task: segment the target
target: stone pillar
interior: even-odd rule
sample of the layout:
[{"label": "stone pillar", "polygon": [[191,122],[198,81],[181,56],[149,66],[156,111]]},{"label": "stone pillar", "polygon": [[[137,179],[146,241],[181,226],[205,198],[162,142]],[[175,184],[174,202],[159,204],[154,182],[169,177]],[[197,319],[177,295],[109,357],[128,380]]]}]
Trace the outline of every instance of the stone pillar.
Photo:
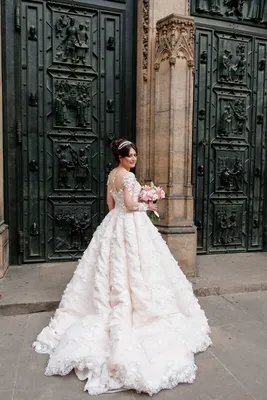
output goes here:
[{"label": "stone pillar", "polygon": [[156,24],[158,20],[173,12],[179,13],[181,15],[187,15],[189,11],[189,0],[169,0],[164,2],[163,0],[138,0],[137,47],[137,105],[136,109],[137,113],[136,124],[136,138],[139,154],[139,158],[137,170],[137,174],[140,182],[150,181],[153,177],[154,171],[154,147],[155,103],[154,90],[155,78],[154,67],[155,53],[156,31]]},{"label": "stone pillar", "polygon": [[[8,228],[4,221],[4,198],[3,194],[4,190],[3,171],[3,138],[2,107],[2,74],[1,43],[0,39],[0,278],[3,277],[8,267],[9,259],[9,253],[8,232]],[[0,33],[1,31],[1,4],[0,6]]]},{"label": "stone pillar", "polygon": [[[188,16],[189,5],[187,0],[162,2],[162,0],[139,0],[138,35],[137,116],[137,143],[139,150],[138,177],[141,182],[152,180],[165,188],[167,195],[167,199],[159,204],[159,212],[162,218],[158,226],[172,253],[185,273],[190,276],[196,275],[196,229],[193,222],[193,204],[191,178],[192,140],[193,74],[194,62],[194,27],[193,18]],[[168,15],[171,10],[178,13]]]},{"label": "stone pillar", "polygon": [[168,244],[173,254],[187,275],[195,275],[196,255],[196,229],[193,222],[193,204],[191,178],[192,148],[193,69],[194,65],[194,25],[193,18],[172,14],[157,22],[156,54],[154,67],[156,72],[155,81],[155,159],[154,176],[156,182],[162,184],[166,189],[167,197],[162,211],[163,217],[160,223],[160,230]]}]

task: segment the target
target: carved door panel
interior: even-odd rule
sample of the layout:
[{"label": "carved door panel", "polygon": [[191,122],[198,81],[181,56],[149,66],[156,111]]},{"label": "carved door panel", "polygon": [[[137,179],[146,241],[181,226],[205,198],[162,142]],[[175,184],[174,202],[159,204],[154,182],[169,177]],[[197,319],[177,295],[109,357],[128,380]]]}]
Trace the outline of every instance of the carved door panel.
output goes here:
[{"label": "carved door panel", "polygon": [[214,20],[214,19],[232,21],[237,21],[243,24],[247,24],[254,25],[259,23],[263,24],[267,24],[267,4],[266,0],[191,0],[191,13],[195,16],[199,16]]},{"label": "carved door panel", "polygon": [[[264,223],[264,180],[267,91],[266,73],[267,41],[261,29],[250,28],[246,33],[244,28],[221,22],[208,27],[202,20],[197,22],[194,121],[194,156],[193,179],[195,190],[195,220],[198,230],[198,253],[234,252],[259,250],[263,249]],[[203,12],[205,2],[200,2]],[[238,10],[233,7],[235,17]]]},{"label": "carved door panel", "polygon": [[[19,131],[19,145],[17,151],[17,175],[21,197],[18,205],[17,214],[19,225],[19,242],[20,262],[61,260],[76,259],[81,255],[106,212],[106,181],[108,172],[113,166],[109,147],[111,140],[122,135],[134,140],[134,101],[135,85],[133,67],[131,62],[134,46],[132,30],[134,25],[133,2],[117,1],[106,1],[103,8],[88,0],[72,2],[71,5],[62,1],[36,1],[22,1],[16,9],[14,4],[17,31],[18,59],[17,72],[20,68],[20,76],[17,88],[17,123]],[[15,239],[10,245],[16,246]],[[16,263],[16,256],[12,256]]]}]

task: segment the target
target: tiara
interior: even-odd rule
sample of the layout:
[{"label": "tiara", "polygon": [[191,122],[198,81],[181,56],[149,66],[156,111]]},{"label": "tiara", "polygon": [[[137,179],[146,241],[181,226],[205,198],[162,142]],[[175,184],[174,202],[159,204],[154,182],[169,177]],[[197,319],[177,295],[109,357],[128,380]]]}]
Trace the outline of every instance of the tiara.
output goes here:
[{"label": "tiara", "polygon": [[125,141],[123,142],[119,145],[118,150],[120,150],[124,147],[128,145],[129,145],[133,144],[129,141]]}]

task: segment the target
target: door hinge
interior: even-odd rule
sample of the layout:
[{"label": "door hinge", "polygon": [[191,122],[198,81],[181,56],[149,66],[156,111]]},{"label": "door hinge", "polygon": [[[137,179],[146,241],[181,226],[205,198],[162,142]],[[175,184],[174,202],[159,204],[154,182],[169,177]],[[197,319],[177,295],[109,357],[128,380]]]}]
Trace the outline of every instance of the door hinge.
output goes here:
[{"label": "door hinge", "polygon": [[15,9],[15,26],[16,30],[20,31],[21,27],[21,10],[20,6],[16,6]]},{"label": "door hinge", "polygon": [[21,143],[22,141],[22,133],[21,122],[19,121],[17,121],[16,126],[16,131],[17,143]]},{"label": "door hinge", "polygon": [[22,253],[24,252],[24,232],[22,231],[18,231],[18,235],[19,247],[19,252]]}]

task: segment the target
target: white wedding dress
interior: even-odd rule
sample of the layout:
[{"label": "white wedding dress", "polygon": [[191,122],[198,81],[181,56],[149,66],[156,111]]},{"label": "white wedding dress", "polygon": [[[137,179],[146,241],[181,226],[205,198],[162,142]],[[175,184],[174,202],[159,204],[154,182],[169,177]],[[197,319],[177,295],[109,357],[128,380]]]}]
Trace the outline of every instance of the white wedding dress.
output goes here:
[{"label": "white wedding dress", "polygon": [[[194,361],[194,353],[203,351],[212,343],[209,336],[210,330],[205,315],[193,293],[191,284],[180,269],[165,242],[144,211],[128,211],[124,205],[123,190],[112,192],[116,207],[109,212],[95,233],[62,297],[60,304],[48,326],[44,328],[33,345],[37,352],[51,354],[45,373],[47,375],[66,375],[73,369],[80,380],[87,380],[84,388],[91,396],[113,391],[132,389],[152,395],[163,389],[172,389],[179,383],[193,383],[197,368]],[[128,173],[124,182],[137,201],[140,187],[133,173]]]}]

